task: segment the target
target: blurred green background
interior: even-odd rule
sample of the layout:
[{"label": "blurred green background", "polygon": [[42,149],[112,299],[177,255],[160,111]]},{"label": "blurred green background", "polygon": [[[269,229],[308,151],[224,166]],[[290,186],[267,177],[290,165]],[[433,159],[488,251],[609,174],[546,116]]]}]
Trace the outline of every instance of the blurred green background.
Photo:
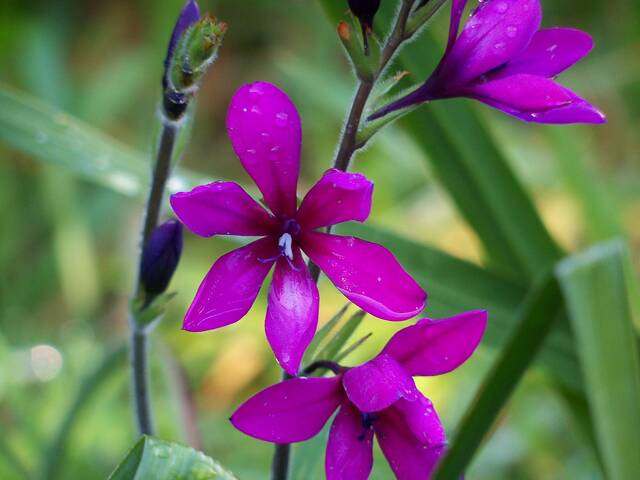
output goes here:
[{"label": "blurred green background", "polygon": [[[73,424],[63,450],[51,450],[57,433],[87,375],[127,338],[127,299],[132,286],[142,205],[138,194],[145,189],[135,178],[110,174],[109,189],[0,143],[0,272],[0,479],[43,478],[63,478],[104,479],[134,441],[127,367],[122,354]],[[597,42],[593,54],[562,77],[562,82],[598,105],[609,117],[608,126],[549,127],[523,124],[482,106],[475,106],[532,194],[548,228],[563,247],[570,251],[624,230],[636,255],[640,245],[639,123],[640,110],[640,4],[630,0],[543,0],[546,26],[565,25],[589,31]],[[83,2],[76,0],[34,1],[3,0],[0,4],[0,83],[59,108],[150,156],[155,138],[162,62],[169,33],[182,4],[181,0]],[[331,26],[314,0],[201,0],[201,6],[230,24],[219,59],[200,90],[192,135],[182,164],[207,176],[249,183],[226,138],[224,121],[228,99],[242,83],[259,79],[275,82],[287,91],[301,111],[304,130],[302,194],[329,165],[355,82]],[[215,332],[195,334],[180,331],[182,316],[202,276],[217,257],[237,244],[225,239],[202,239],[187,233],[184,256],[171,287],[179,293],[153,339],[154,408],[160,437],[195,445],[245,479],[266,479],[272,447],[236,432],[226,420],[237,404],[280,376],[263,334],[264,291],[250,314],[238,324]],[[529,373],[467,475],[472,479],[601,479],[597,462],[562,400],[554,392],[546,375],[535,370]],[[431,174],[424,152],[398,125],[386,130],[356,161],[355,167],[377,182],[371,222],[477,263],[481,261],[480,243]],[[420,382],[450,429],[456,425],[495,353],[483,348],[466,366],[445,377]],[[353,364],[374,354],[399,325],[367,318],[358,331],[375,335],[346,361]],[[321,321],[326,321],[345,301],[325,279],[321,283]],[[447,15],[442,11],[432,25],[441,41],[446,34]],[[386,463],[379,461],[371,478],[392,478]],[[313,475],[299,472],[295,478],[322,478],[320,458]],[[431,66],[404,81],[418,81]]]}]

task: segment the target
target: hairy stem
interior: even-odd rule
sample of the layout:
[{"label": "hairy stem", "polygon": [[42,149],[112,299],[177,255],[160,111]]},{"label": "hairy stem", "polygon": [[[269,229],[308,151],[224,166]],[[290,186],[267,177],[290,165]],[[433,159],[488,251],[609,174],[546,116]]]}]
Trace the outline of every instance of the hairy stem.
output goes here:
[{"label": "hairy stem", "polygon": [[[153,433],[153,423],[150,400],[148,370],[148,330],[136,323],[135,312],[130,312],[130,326],[131,330],[130,343],[130,357],[132,376],[132,388],[134,399],[134,410],[137,428],[140,435],[145,434],[149,435]],[[152,181],[149,195],[146,206],[140,251],[141,256],[145,245],[158,224],[164,195],[165,187],[170,174],[171,163],[176,141],[178,127],[174,123],[165,122],[163,125],[155,163],[153,168]],[[137,296],[140,290],[140,272],[134,290],[133,297]]]},{"label": "hairy stem", "polygon": [[[406,25],[416,0],[402,0],[401,5],[392,30],[382,50],[380,64],[372,80],[360,80],[346,121],[343,129],[333,167],[346,172],[356,151],[363,146],[357,144],[357,134],[361,124],[364,111],[374,86],[404,41],[408,39],[406,32]],[[290,444],[276,444],[272,464],[272,480],[287,480],[289,467],[290,449]],[[318,282],[320,271],[316,265],[309,261],[310,274],[316,283]],[[289,378],[285,373],[283,379]],[[326,231],[331,231],[330,226]]]}]

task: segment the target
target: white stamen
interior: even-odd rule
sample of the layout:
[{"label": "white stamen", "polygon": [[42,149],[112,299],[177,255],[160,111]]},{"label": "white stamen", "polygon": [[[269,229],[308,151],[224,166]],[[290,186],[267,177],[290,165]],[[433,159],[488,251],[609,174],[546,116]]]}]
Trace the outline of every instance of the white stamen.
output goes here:
[{"label": "white stamen", "polygon": [[287,257],[291,260],[293,260],[292,241],[292,237],[289,233],[285,233],[279,238],[278,245],[285,255]]}]

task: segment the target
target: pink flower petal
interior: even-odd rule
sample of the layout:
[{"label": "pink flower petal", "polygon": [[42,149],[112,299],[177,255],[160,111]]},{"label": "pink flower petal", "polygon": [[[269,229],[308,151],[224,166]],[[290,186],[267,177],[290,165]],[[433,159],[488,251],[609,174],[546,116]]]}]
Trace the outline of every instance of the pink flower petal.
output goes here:
[{"label": "pink flower petal", "polygon": [[522,73],[542,76],[550,78],[559,74],[569,68],[588,54],[593,47],[593,41],[590,35],[580,30],[565,28],[550,28],[536,32],[527,48],[509,61],[505,67],[500,69],[496,73],[500,78]]},{"label": "pink flower petal", "polygon": [[205,237],[222,234],[227,235],[256,236],[268,235],[277,228],[276,219],[254,200],[237,184],[233,182],[216,182],[210,184],[199,186],[188,192],[182,192],[172,195],[170,201],[172,207],[177,216],[190,230],[199,235]]},{"label": "pink flower petal", "polygon": [[287,380],[267,388],[252,397],[240,406],[230,418],[231,423],[240,431],[255,438],[276,443],[300,442],[309,439],[318,433],[342,401],[343,395],[340,386],[341,377],[328,378],[298,378]]},{"label": "pink flower petal", "polygon": [[326,480],[367,480],[373,465],[373,429],[364,427],[361,414],[350,402],[344,401],[331,427],[326,452],[325,464]]},{"label": "pink flower petal", "polygon": [[185,317],[183,326],[185,330],[196,332],[210,330],[222,327],[240,320],[251,308],[266,276],[271,268],[273,261],[260,261],[266,259],[274,258],[277,253],[277,248],[273,238],[263,238],[226,254],[218,259],[204,278]]},{"label": "pink flower petal", "polygon": [[439,69],[442,82],[459,86],[477,78],[503,65],[527,46],[540,25],[542,14],[539,0],[486,0],[474,12]]},{"label": "pink flower petal", "polygon": [[348,397],[361,412],[376,412],[386,408],[402,398],[413,400],[417,398],[418,394],[415,384],[412,378],[394,358],[388,355],[383,354],[360,366],[350,369],[344,374],[343,385]]},{"label": "pink flower petal", "polygon": [[323,176],[309,191],[303,200],[298,211],[297,220],[303,227],[310,230],[352,220],[363,222],[367,219],[371,210],[373,187],[373,183],[362,174],[354,173],[347,173],[334,169],[330,169]]},{"label": "pink flower petal", "polygon": [[231,101],[227,118],[227,129],[234,149],[242,164],[262,192],[266,203],[277,216],[293,217],[296,209],[296,192],[300,163],[301,137],[301,125],[300,118],[295,106],[286,94],[275,86],[264,82],[257,82],[240,88]]},{"label": "pink flower petal", "polygon": [[445,449],[445,446],[429,446],[417,441],[402,415],[396,409],[392,408],[380,413],[380,418],[376,423],[375,432],[382,451],[389,463],[398,480],[408,480],[429,479]]},{"label": "pink flower petal", "polygon": [[571,95],[561,86],[553,80],[538,76],[526,74],[517,74],[511,76],[488,81],[484,83],[477,84],[465,89],[464,94],[482,101],[494,102],[520,112],[538,113],[569,105],[572,101]]},{"label": "pink flower petal", "polygon": [[393,357],[411,376],[431,376],[443,374],[454,370],[468,359],[476,349],[482,338],[487,322],[487,312],[483,310],[477,310],[464,313],[442,320],[425,319],[418,321],[416,325],[405,328],[397,332],[386,345],[382,353]]},{"label": "pink flower petal", "polygon": [[318,290],[298,249],[294,253],[295,257],[294,266],[298,271],[294,270],[285,257],[281,256],[277,261],[272,283],[269,292],[265,328],[267,338],[279,363],[285,371],[291,375],[297,374],[304,353],[316,331],[318,319],[319,299]]},{"label": "pink flower petal", "polygon": [[404,418],[409,428],[417,440],[423,444],[432,447],[438,447],[446,444],[446,433],[443,425],[431,401],[418,391],[418,398],[414,401],[410,401],[402,399],[397,402],[390,408],[398,410]]},{"label": "pink flower petal", "polygon": [[306,254],[311,258],[345,296],[360,308],[377,317],[388,320],[404,320],[413,317],[423,310],[426,300],[426,293],[401,266],[391,252],[379,245],[361,239],[314,232],[304,232],[301,239],[301,246]]},{"label": "pink flower petal", "polygon": [[600,124],[608,122],[605,115],[596,107],[568,89],[562,87],[570,98],[570,103],[565,105],[542,112],[529,112],[517,110],[510,106],[504,105],[499,102],[484,99],[483,102],[492,107],[498,109],[519,119],[528,122],[547,124],[571,124],[575,123]]}]

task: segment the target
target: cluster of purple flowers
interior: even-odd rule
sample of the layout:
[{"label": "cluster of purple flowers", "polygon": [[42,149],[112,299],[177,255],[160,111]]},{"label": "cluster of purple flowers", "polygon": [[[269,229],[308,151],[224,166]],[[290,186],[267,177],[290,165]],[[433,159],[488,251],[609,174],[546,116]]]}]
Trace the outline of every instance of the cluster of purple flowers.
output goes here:
[{"label": "cluster of purple flowers", "polygon": [[[410,320],[424,310],[427,294],[385,247],[358,238],[327,233],[324,228],[348,221],[364,222],[371,212],[373,185],[364,175],[329,169],[297,204],[297,186],[300,168],[301,120],[295,106],[285,93],[272,84],[259,82],[241,87],[230,103],[227,119],[228,134],[238,158],[262,194],[264,207],[234,182],[216,182],[171,196],[171,205],[180,222],[199,236],[229,235],[259,238],[217,259],[202,282],[184,320],[184,329],[195,332],[216,329],[237,322],[249,312],[267,275],[273,269],[264,329],[277,361],[292,378],[272,386],[249,399],[230,418],[234,426],[250,436],[275,443],[303,442],[318,433],[337,409],[329,435],[325,464],[327,479],[367,479],[373,466],[372,447],[374,435],[397,478],[411,480],[428,478],[446,447],[445,431],[430,400],[417,389],[412,377],[447,374],[467,360],[480,342],[488,320],[486,311],[471,311],[442,320],[423,319],[397,332],[374,359],[353,368],[327,362],[322,365],[333,371],[333,377],[299,377],[303,356],[317,330],[319,303],[318,289],[302,254],[319,267],[342,294],[361,309],[375,317],[392,321]],[[433,100],[461,96],[478,100],[524,120],[547,123],[604,122],[604,117],[594,106],[551,79],[589,53],[593,42],[585,32],[559,28],[539,30],[541,18],[540,0],[485,0],[479,5],[459,36],[458,31],[466,0],[453,0],[449,40],[442,60],[425,84],[372,115],[374,119],[397,109]],[[365,39],[374,18],[361,14]]]}]

